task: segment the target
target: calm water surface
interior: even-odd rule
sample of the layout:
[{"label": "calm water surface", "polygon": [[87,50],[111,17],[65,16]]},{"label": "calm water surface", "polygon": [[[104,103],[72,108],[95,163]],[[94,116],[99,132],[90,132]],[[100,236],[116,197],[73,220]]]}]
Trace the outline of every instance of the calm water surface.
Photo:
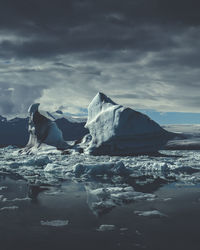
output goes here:
[{"label": "calm water surface", "polygon": [[[2,250],[11,250],[15,249],[20,250],[67,249],[71,250],[76,249],[103,249],[107,250],[118,249],[146,249],[159,250],[172,249],[176,250],[200,249],[200,239],[199,235],[200,227],[200,191],[199,186],[185,186],[180,187],[175,184],[167,184],[159,188],[153,192],[157,195],[157,199],[152,201],[137,201],[121,206],[116,207],[107,213],[97,216],[93,213],[88,204],[88,199],[84,183],[64,182],[61,186],[53,187],[47,187],[31,186],[25,181],[8,174],[4,175],[0,175],[0,187],[7,187],[0,191],[1,199],[0,204],[0,208],[11,207],[14,209],[1,209],[0,214],[0,242]],[[149,217],[139,216],[133,211],[150,211],[152,210],[158,210],[167,216],[160,217]],[[54,220],[69,221],[68,225],[60,227],[47,226],[41,225],[41,221],[52,221]],[[102,232],[97,230],[101,224],[115,225],[115,230]],[[32,199],[20,200],[20,198],[30,197]],[[3,198],[7,198],[6,202]],[[12,199],[19,198],[19,200]]]}]

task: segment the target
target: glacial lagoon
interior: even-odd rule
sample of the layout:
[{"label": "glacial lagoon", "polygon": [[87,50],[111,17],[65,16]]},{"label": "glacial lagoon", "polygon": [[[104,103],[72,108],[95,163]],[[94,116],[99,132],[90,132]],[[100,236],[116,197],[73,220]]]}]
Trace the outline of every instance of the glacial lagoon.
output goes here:
[{"label": "glacial lagoon", "polygon": [[21,155],[18,148],[8,147],[0,150],[0,160],[1,164],[0,175],[0,234],[2,249],[71,249],[153,249],[198,249],[200,243],[199,234],[200,182],[199,165],[200,151],[162,151],[163,157],[148,156],[128,157],[91,156],[79,154],[75,155],[62,155],[60,151],[55,151],[48,147],[37,155]]}]

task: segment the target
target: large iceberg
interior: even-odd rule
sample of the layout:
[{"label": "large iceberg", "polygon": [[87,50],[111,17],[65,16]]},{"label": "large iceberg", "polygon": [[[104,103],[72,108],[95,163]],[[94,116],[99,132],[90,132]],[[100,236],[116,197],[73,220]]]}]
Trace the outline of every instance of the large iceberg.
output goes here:
[{"label": "large iceberg", "polygon": [[34,148],[38,148],[42,144],[46,144],[63,150],[69,147],[69,145],[64,141],[61,130],[59,129],[57,125],[54,121],[54,119],[49,116],[48,112],[40,111],[39,108],[40,103],[36,103],[31,105],[28,111],[29,113],[29,140],[27,146],[26,144],[26,149]]},{"label": "large iceberg", "polygon": [[130,108],[124,107],[115,103],[112,100],[102,93],[98,93],[94,98],[90,104],[88,108],[88,118],[85,127],[88,128],[91,136],[91,140],[85,150],[88,153],[95,155],[132,155],[144,153],[151,153],[156,152],[164,146],[168,140],[176,135],[172,133],[165,130],[147,116]]}]

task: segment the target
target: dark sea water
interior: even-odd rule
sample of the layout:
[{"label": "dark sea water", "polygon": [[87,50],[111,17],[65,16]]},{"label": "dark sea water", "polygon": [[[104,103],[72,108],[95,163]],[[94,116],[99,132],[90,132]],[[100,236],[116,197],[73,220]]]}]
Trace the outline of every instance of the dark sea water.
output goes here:
[{"label": "dark sea water", "polygon": [[[102,250],[109,250],[120,249],[127,250],[131,249],[172,250],[196,250],[200,249],[200,192],[199,185],[177,185],[177,183],[172,183],[163,185],[153,191],[157,199],[149,200],[139,200],[118,206],[98,216],[94,214],[89,205],[88,200],[88,195],[85,188],[85,183],[66,181],[58,186],[42,186],[32,185],[12,174],[0,174],[0,187],[5,187],[0,190],[1,199],[0,204],[0,249],[5,250],[42,250],[46,249],[67,250],[91,249]],[[140,216],[134,211],[153,211],[155,210],[161,212],[163,216]],[[42,225],[41,221],[50,222],[55,220],[68,221],[68,225],[60,226]],[[116,225],[113,231],[98,231],[99,226],[103,224],[110,225]],[[31,199],[23,199],[28,197]]]}]

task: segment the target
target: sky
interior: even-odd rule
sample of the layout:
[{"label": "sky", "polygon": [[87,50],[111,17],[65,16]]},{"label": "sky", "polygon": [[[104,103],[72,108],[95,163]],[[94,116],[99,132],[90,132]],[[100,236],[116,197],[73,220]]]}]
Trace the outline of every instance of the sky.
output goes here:
[{"label": "sky", "polygon": [[165,117],[167,123],[172,122],[177,123],[180,115],[183,119],[183,123],[199,121],[200,91],[200,18],[199,12],[200,1],[194,0],[66,0],[1,0],[0,5],[0,114],[6,116],[25,115],[30,104],[37,102],[41,102],[41,108],[50,111],[61,110],[65,112],[76,114],[85,114],[88,105],[97,92],[103,92],[118,103],[152,115],[162,123],[162,118]]}]

